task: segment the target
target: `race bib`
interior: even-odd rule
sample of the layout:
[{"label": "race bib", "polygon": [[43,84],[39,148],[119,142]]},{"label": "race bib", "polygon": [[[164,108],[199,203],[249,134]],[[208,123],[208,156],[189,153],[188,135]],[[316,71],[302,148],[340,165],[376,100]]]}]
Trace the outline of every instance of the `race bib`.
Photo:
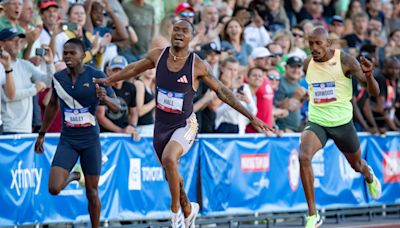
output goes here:
[{"label": "race bib", "polygon": [[184,97],[184,93],[182,93],[174,92],[163,89],[158,88],[157,103],[157,108],[158,108],[166,112],[173,113],[182,113],[183,103]]},{"label": "race bib", "polygon": [[327,82],[323,83],[314,83],[312,84],[314,95],[314,103],[320,104],[321,103],[327,103],[338,100],[337,99],[336,96],[336,90],[335,83],[333,82]]},{"label": "race bib", "polygon": [[84,127],[95,126],[96,122],[95,124],[94,116],[90,113],[88,108],[75,109],[71,109],[65,108],[64,111],[65,123],[67,127]]}]

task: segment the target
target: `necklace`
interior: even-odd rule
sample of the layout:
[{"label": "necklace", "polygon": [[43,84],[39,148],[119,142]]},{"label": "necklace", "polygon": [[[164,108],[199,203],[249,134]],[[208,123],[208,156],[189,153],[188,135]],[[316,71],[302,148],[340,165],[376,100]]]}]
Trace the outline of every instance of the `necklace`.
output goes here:
[{"label": "necklace", "polygon": [[190,55],[190,52],[187,56],[183,57],[180,57],[176,56],[172,53],[171,49],[169,49],[169,53],[173,56],[173,60],[175,61],[185,59]]}]

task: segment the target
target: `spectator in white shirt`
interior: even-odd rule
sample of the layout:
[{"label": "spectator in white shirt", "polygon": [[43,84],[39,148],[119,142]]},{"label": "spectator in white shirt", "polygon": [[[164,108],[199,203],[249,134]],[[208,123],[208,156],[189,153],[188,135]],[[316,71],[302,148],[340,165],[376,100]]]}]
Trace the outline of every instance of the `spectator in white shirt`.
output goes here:
[{"label": "spectator in white shirt", "polygon": [[[0,93],[2,97],[11,101],[15,99],[16,92],[15,89],[15,85],[13,75],[13,70],[11,67],[11,60],[10,56],[5,50],[1,49],[0,50],[0,87],[1,85]],[[0,106],[0,136],[3,132],[3,124],[1,118],[1,104]]]},{"label": "spectator in white shirt", "polygon": [[21,59],[16,58],[22,47],[21,42],[21,38],[25,38],[25,34],[20,34],[13,28],[7,28],[0,31],[0,48],[3,49],[10,54],[11,60],[11,68],[13,69],[13,73],[16,91],[15,97],[13,100],[6,97],[2,97],[2,107],[1,114],[4,134],[17,133],[32,133],[32,124],[33,106],[32,97],[50,85],[54,69],[52,54],[50,49],[46,47],[46,52],[44,59],[47,64],[47,73],[40,72],[31,62]]}]

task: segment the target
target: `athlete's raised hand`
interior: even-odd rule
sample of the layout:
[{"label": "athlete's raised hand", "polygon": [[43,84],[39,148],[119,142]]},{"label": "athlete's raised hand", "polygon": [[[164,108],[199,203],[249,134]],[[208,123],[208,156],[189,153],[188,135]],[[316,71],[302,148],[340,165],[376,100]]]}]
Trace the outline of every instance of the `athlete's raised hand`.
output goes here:
[{"label": "athlete's raised hand", "polygon": [[271,135],[275,130],[267,125],[266,123],[256,117],[251,121],[251,123],[255,129],[259,132],[264,133],[268,135]]},{"label": "athlete's raised hand", "polygon": [[35,149],[34,149],[36,153],[41,154],[44,152],[43,144],[44,142],[44,136],[40,136],[40,134],[36,139],[35,145]]},{"label": "athlete's raised hand", "polygon": [[373,63],[363,56],[362,55],[359,59],[361,68],[365,75],[366,74],[370,73],[372,72],[374,68]]},{"label": "athlete's raised hand", "polygon": [[100,87],[99,84],[96,83],[95,85],[96,87],[96,91],[97,95],[100,100],[105,100],[105,99],[107,95],[106,91],[104,87]]}]

